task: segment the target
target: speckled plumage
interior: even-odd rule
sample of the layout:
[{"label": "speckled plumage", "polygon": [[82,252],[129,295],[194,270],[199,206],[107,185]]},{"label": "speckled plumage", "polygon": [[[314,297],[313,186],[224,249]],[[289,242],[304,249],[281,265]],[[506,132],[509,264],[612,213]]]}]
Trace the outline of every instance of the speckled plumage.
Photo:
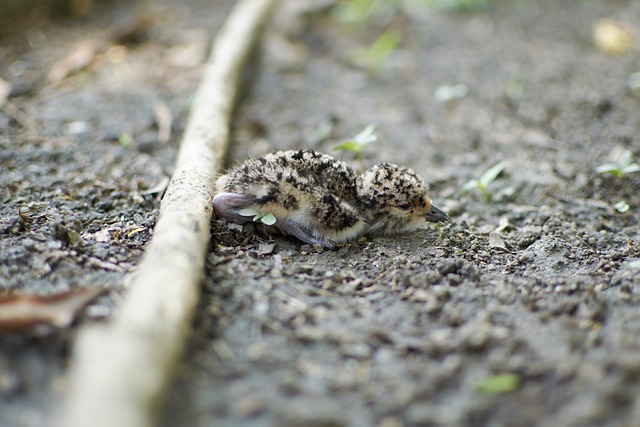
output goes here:
[{"label": "speckled plumage", "polygon": [[325,154],[317,153],[311,150],[298,150],[271,153],[256,159],[250,159],[219,178],[216,184],[217,193],[214,199],[214,208],[218,217],[250,222],[252,218],[238,214],[243,209],[252,209],[260,212],[273,214],[277,220],[274,225],[287,234],[293,234],[304,242],[332,247],[334,243],[342,243],[364,234],[375,235],[392,234],[415,228],[426,221],[448,221],[448,216],[431,205],[424,182],[413,170],[386,163],[375,165],[359,176],[345,163]]}]

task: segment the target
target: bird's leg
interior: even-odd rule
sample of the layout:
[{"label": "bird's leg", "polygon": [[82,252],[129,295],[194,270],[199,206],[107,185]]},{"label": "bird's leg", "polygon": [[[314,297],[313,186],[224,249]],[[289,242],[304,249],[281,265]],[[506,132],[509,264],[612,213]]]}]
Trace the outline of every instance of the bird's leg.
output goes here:
[{"label": "bird's leg", "polygon": [[291,235],[306,243],[313,245],[319,244],[329,249],[335,248],[335,244],[328,240],[323,240],[313,236],[308,228],[295,221],[289,219],[277,220],[274,225],[280,229],[284,234]]},{"label": "bird's leg", "polygon": [[[251,208],[255,203],[255,198],[244,194],[234,193],[223,193],[215,195],[213,201],[213,208],[217,217],[246,222],[252,222],[252,216],[244,216],[239,213],[242,209]],[[314,245],[318,244],[330,249],[334,248],[335,244],[328,240],[323,240],[314,236],[309,229],[296,221],[285,218],[276,218],[275,226],[286,235],[292,235],[306,243]]]},{"label": "bird's leg", "polygon": [[213,201],[213,205],[216,216],[223,218],[248,222],[252,221],[252,217],[248,216],[244,216],[239,213],[242,209],[249,208],[255,202],[255,198],[244,194],[234,193],[223,193],[215,194]]}]

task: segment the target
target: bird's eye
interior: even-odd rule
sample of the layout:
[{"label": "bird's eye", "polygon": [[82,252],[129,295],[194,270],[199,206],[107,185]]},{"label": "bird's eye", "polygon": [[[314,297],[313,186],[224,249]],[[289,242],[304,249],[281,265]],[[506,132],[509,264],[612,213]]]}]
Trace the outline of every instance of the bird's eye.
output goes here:
[{"label": "bird's eye", "polygon": [[415,206],[411,203],[407,202],[408,203],[402,203],[397,205],[396,207],[400,209],[400,210],[407,211],[413,208]]}]

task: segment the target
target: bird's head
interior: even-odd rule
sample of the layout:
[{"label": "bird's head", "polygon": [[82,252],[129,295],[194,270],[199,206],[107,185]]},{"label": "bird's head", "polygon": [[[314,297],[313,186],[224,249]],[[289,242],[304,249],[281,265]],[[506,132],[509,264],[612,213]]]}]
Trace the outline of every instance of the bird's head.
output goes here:
[{"label": "bird's head", "polygon": [[449,216],[438,208],[432,205],[427,193],[427,187],[422,179],[411,169],[388,163],[382,163],[373,166],[357,177],[357,190],[358,202],[362,214],[367,220],[369,233],[375,235],[386,235],[413,229],[427,222],[441,222],[450,221]]}]

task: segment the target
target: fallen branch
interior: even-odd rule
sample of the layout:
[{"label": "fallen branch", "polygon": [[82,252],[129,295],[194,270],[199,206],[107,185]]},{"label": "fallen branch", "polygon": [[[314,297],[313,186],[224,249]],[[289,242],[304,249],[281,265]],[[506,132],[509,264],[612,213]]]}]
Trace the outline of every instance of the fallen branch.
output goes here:
[{"label": "fallen branch", "polygon": [[133,284],[118,314],[111,324],[86,327],[78,337],[71,369],[69,395],[57,424],[62,427],[112,427],[144,427],[153,425],[155,405],[170,377],[171,370],[183,347],[196,302],[208,246],[215,173],[220,169],[229,138],[229,124],[236,96],[240,73],[250,53],[274,0],[244,0],[237,3],[218,36],[200,87],[196,95],[191,117],[180,149],[175,173],[163,200],[153,238],[144,256]]}]

